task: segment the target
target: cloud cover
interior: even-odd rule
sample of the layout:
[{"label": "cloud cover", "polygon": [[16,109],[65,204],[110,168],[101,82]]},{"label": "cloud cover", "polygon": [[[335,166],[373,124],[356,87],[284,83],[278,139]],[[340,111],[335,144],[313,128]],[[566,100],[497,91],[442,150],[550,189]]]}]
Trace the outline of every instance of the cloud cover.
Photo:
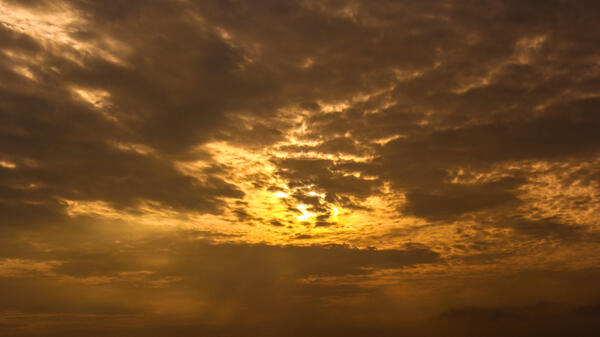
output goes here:
[{"label": "cloud cover", "polygon": [[0,334],[11,336],[51,336],[124,334],[149,336],[175,330],[178,335],[351,335],[437,336],[502,335],[509,327],[515,335],[596,335],[599,223],[600,75],[598,5],[595,1],[310,1],[173,1],[1,0],[0,5],[0,263]]}]

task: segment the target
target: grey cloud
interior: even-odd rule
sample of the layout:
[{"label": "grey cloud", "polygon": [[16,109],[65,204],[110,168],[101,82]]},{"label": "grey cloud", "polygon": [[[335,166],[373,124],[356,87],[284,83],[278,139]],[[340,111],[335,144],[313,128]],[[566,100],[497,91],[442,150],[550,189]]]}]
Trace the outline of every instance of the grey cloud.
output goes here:
[{"label": "grey cloud", "polygon": [[[56,198],[66,198],[107,201],[122,206],[142,200],[154,200],[176,208],[195,209],[200,211],[217,212],[221,204],[220,197],[241,197],[242,193],[235,187],[216,177],[209,177],[204,183],[178,172],[169,161],[172,154],[144,155],[116,150],[114,142],[132,142],[164,148],[153,140],[160,139],[174,144],[173,140],[187,137],[177,126],[169,127],[170,122],[191,125],[190,120],[177,118],[177,106],[167,106],[169,98],[161,93],[157,81],[144,79],[144,71],[124,69],[92,58],[83,68],[58,60],[56,55],[49,55],[34,44],[30,38],[11,31],[2,34],[14,42],[5,47],[13,50],[27,46],[26,51],[34,57],[48,56],[63,73],[59,76],[46,70],[41,73],[35,73],[43,83],[19,80],[13,81],[0,92],[2,99],[0,110],[3,127],[0,135],[3,158],[17,164],[17,168],[13,170],[2,169],[4,183],[12,185],[18,182],[24,185],[34,184],[42,187],[42,191],[30,192],[38,197],[45,193],[48,202]],[[127,124],[116,125],[74,97],[68,88],[72,85],[109,90],[117,118]],[[144,109],[144,105],[161,115],[131,117]],[[196,114],[202,123],[210,127],[210,115]],[[151,132],[152,127],[143,127],[144,123],[156,123],[162,127]],[[15,191],[13,186],[5,186],[4,192]],[[162,137],[159,130],[168,130]],[[185,102],[189,107],[197,103]]]},{"label": "grey cloud", "polygon": [[451,219],[455,216],[470,212],[491,208],[511,203],[520,203],[515,194],[514,189],[525,182],[521,179],[506,179],[502,180],[481,184],[439,184],[439,190],[434,190],[430,192],[410,192],[406,194],[407,202],[402,211],[421,217],[433,219]]},{"label": "grey cloud", "polygon": [[293,158],[281,159],[275,161],[278,167],[278,174],[290,181],[292,186],[308,186],[312,184],[316,185],[317,189],[321,189],[327,192],[329,198],[334,198],[338,195],[342,195],[347,194],[364,198],[372,194],[381,183],[376,180],[367,180],[342,174],[345,172],[336,169],[337,165],[331,160],[304,158],[297,159]]},{"label": "grey cloud", "polygon": [[569,241],[590,240],[597,240],[597,236],[593,234],[585,234],[587,225],[575,224],[568,224],[558,218],[552,218],[536,219],[534,220],[515,217],[501,221],[508,227],[514,229],[517,233],[536,238],[547,238],[560,239]]}]

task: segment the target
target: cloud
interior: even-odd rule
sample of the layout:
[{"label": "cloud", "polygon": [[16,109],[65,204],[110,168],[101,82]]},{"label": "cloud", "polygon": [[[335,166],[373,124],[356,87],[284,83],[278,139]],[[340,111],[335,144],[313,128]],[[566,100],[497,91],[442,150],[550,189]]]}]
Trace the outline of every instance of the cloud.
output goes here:
[{"label": "cloud", "polygon": [[580,326],[576,333],[593,335],[600,207],[599,137],[598,4],[592,1],[427,1],[352,0],[176,1],[0,0],[0,239],[0,334],[13,335],[238,335],[334,335],[453,336],[518,334],[569,335],[569,326]]},{"label": "cloud", "polygon": [[466,213],[499,206],[505,204],[518,202],[517,196],[510,191],[524,182],[517,179],[509,179],[481,184],[456,184],[440,185],[441,192],[433,191],[428,193],[418,192],[410,192],[406,194],[407,202],[404,211],[422,217],[436,219],[450,219],[454,216]]}]

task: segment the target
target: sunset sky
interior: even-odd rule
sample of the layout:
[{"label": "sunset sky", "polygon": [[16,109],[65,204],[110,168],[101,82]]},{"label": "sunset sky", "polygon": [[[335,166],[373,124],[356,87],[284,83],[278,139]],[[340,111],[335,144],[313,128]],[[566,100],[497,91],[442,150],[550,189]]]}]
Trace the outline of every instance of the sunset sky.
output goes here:
[{"label": "sunset sky", "polygon": [[81,337],[127,336],[236,337],[409,337],[600,336],[600,1],[588,0],[0,0],[0,336]]}]

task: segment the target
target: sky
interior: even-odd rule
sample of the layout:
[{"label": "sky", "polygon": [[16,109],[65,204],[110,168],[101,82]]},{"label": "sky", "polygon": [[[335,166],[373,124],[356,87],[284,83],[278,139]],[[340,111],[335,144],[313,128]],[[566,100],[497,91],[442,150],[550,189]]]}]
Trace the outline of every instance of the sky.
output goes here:
[{"label": "sky", "polygon": [[600,336],[600,5],[599,1],[533,0],[255,0],[0,0],[0,336],[181,336],[350,337]]}]

